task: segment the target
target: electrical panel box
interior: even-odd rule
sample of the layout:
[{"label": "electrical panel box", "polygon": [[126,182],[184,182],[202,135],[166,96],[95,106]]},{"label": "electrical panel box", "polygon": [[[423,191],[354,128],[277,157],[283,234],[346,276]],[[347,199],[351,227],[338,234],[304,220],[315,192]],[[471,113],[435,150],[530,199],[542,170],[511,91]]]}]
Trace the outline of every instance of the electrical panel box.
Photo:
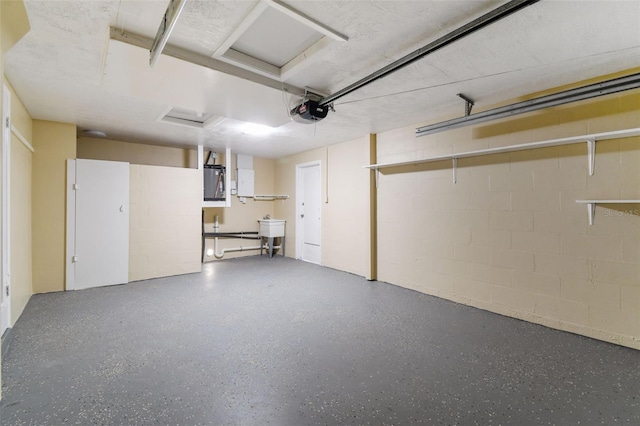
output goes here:
[{"label": "electrical panel box", "polygon": [[236,157],[237,162],[236,167],[237,169],[252,170],[253,168],[253,156],[246,155],[242,155],[238,154]]},{"label": "electrical panel box", "polygon": [[254,197],[254,170],[244,169],[237,169],[237,195],[240,197]]}]

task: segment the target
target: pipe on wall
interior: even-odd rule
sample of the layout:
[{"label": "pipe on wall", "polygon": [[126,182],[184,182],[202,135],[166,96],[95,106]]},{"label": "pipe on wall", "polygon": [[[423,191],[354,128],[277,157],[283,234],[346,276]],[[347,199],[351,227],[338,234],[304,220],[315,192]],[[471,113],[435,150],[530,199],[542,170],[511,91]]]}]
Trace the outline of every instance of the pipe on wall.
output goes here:
[{"label": "pipe on wall", "polygon": [[[218,235],[214,239],[214,247],[213,254],[216,259],[222,259],[225,253],[232,252],[246,251],[253,250],[259,250],[267,248],[267,244],[262,244],[258,246],[253,246],[245,247],[241,246],[232,248],[227,248],[223,249],[218,253]],[[219,227],[218,217],[216,214],[213,228],[215,233],[218,233]]]}]

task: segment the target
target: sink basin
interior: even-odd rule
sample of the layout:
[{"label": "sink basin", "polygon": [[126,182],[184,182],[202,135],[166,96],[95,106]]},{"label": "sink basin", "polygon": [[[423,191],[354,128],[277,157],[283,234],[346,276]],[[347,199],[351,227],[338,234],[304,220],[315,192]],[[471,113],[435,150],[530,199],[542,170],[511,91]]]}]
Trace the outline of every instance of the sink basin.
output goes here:
[{"label": "sink basin", "polygon": [[259,228],[260,236],[269,238],[278,237],[283,237],[285,229],[285,220],[273,219],[264,219],[258,221],[260,225]]}]

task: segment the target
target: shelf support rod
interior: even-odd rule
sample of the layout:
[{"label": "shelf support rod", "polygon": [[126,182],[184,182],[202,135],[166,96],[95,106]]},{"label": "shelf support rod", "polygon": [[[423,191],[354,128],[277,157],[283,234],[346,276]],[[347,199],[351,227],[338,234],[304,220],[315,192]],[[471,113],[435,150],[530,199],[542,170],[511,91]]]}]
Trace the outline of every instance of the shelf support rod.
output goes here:
[{"label": "shelf support rod", "polygon": [[596,140],[593,138],[589,138],[591,139],[587,139],[588,161],[588,170],[589,176],[593,176],[594,172],[595,160],[595,150]]},{"label": "shelf support rod", "polygon": [[588,215],[588,219],[589,225],[593,225],[594,222],[595,210],[596,203],[587,203]]},{"label": "shelf support rod", "polygon": [[453,181],[454,184],[457,183],[457,161],[458,159],[454,157],[452,160]]}]

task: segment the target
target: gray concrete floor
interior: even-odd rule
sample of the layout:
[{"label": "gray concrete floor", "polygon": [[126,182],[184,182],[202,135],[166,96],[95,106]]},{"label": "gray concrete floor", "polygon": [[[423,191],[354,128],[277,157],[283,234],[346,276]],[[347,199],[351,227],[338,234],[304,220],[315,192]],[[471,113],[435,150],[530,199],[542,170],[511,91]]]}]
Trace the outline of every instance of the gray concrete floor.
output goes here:
[{"label": "gray concrete floor", "polygon": [[104,288],[33,296],[14,330],[14,339],[2,366],[3,396],[0,411],[2,425],[120,424],[227,425],[333,425],[344,424],[511,425],[640,424],[640,352],[481,311],[380,282],[369,282],[356,276],[285,258],[263,256],[205,264],[202,273]]}]

